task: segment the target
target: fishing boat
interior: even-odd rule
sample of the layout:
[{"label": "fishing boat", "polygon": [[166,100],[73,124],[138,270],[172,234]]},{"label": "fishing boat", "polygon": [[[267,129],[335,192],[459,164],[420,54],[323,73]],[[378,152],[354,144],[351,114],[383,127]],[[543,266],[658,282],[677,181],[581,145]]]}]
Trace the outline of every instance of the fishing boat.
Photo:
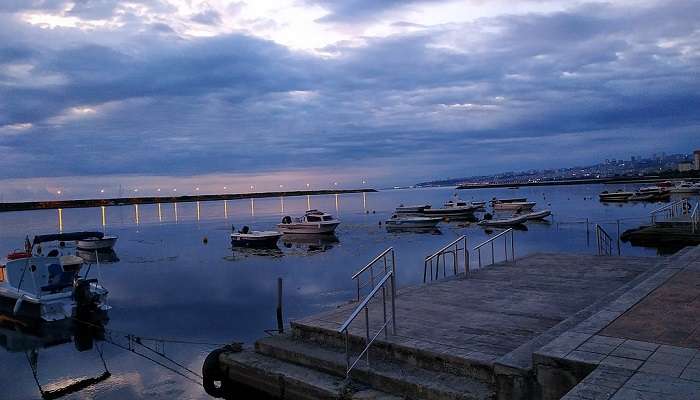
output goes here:
[{"label": "fishing boat", "polygon": [[248,226],[244,226],[240,231],[231,233],[231,243],[233,246],[254,247],[276,247],[279,239],[282,235],[282,233],[275,231],[251,231]]},{"label": "fishing boat", "polygon": [[602,202],[625,202],[629,200],[634,194],[634,192],[624,191],[620,189],[619,191],[613,192],[604,191],[599,194],[599,200]]},{"label": "fishing boat", "polygon": [[76,241],[76,247],[79,249],[92,251],[97,250],[103,250],[112,249],[116,243],[118,237],[113,235],[106,235],[100,232],[94,232],[94,236],[84,238]]},{"label": "fishing boat", "polygon": [[439,217],[404,217],[394,214],[391,218],[385,221],[385,226],[389,229],[399,228],[400,229],[428,229],[433,228],[443,219]]},{"label": "fishing boat", "polygon": [[508,218],[486,219],[478,222],[478,225],[482,226],[503,227],[507,227],[511,226],[520,225],[527,221],[527,217],[523,215],[518,216],[513,216]]},{"label": "fishing boat", "polygon": [[532,210],[536,204],[535,202],[529,202],[526,201],[522,202],[498,202],[492,203],[493,209],[497,211],[514,211],[521,212],[525,211]]},{"label": "fishing boat", "polygon": [[419,214],[425,210],[431,208],[431,206],[426,204],[418,205],[412,205],[406,206],[402,204],[400,206],[396,207],[395,212],[397,214],[410,215],[414,215]]},{"label": "fishing boat", "polygon": [[280,224],[277,225],[280,232],[284,234],[328,234],[333,233],[341,221],[335,218],[331,215],[327,213],[313,209],[306,212],[303,217],[293,219],[289,216],[285,216]]},{"label": "fishing boat", "polygon": [[[48,321],[54,321],[73,317],[79,309],[87,309],[105,311],[111,308],[106,303],[108,291],[98,283],[97,279],[86,277],[90,269],[81,275],[84,263],[82,258],[69,253],[65,243],[75,241],[89,236],[90,232],[71,233],[35,236],[31,243],[27,237],[24,250],[10,253],[0,267],[0,310],[20,317]],[[50,246],[51,242],[59,245]]]}]

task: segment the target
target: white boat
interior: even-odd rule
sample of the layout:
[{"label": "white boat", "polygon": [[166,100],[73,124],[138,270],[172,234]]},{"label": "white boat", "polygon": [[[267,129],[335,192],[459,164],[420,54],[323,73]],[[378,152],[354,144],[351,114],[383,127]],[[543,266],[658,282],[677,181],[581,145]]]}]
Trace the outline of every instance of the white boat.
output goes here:
[{"label": "white boat", "polygon": [[451,200],[443,204],[445,206],[441,208],[427,208],[418,214],[422,216],[431,217],[439,216],[437,217],[455,217],[472,215],[479,207],[460,200],[456,201]]},{"label": "white boat", "polygon": [[240,231],[231,233],[231,243],[233,246],[256,247],[276,247],[278,241],[282,234],[282,233],[275,231],[252,231],[245,225]]},{"label": "white boat", "polygon": [[630,201],[654,201],[668,199],[671,193],[668,189],[656,186],[649,186],[647,187],[642,187],[629,198]]},{"label": "white boat", "polygon": [[116,243],[118,237],[113,235],[105,235],[97,231],[95,236],[88,237],[76,241],[76,245],[78,249],[87,250],[103,250],[112,249]]},{"label": "white boat", "polygon": [[634,192],[625,191],[621,190],[617,190],[619,191],[613,192],[604,191],[598,195],[601,202],[625,202],[629,200],[634,194]]},{"label": "white boat", "polygon": [[527,198],[520,197],[518,198],[501,198],[499,199],[494,197],[491,201],[490,201],[492,205],[496,203],[515,203],[526,202]]},{"label": "white boat", "polygon": [[395,213],[398,214],[410,215],[414,215],[419,214],[425,210],[431,208],[431,206],[426,204],[418,205],[412,205],[406,206],[402,204],[396,208]]},{"label": "white boat", "polygon": [[[31,243],[27,238],[24,251],[10,253],[0,267],[0,306],[2,310],[18,317],[48,321],[55,321],[75,316],[79,308],[104,311],[110,308],[106,302],[108,291],[98,283],[96,279],[88,279],[87,274],[81,275],[84,263],[82,258],[68,253],[64,243],[86,237],[84,233],[68,233],[66,234],[36,236]],[[59,242],[58,246],[47,246],[51,242]]]},{"label": "white boat", "polygon": [[284,234],[328,234],[333,233],[341,221],[335,218],[331,215],[317,210],[307,210],[303,217],[293,219],[289,216],[285,216],[280,224],[277,225],[280,232]]},{"label": "white boat", "polygon": [[690,194],[695,193],[699,193],[700,191],[700,183],[681,182],[674,187],[670,188],[670,192],[675,193],[686,193]]},{"label": "white boat", "polygon": [[517,216],[521,216],[526,218],[526,220],[541,220],[551,215],[551,210],[542,210],[538,211],[534,211],[529,213],[520,214],[515,215]]},{"label": "white boat", "polygon": [[428,229],[433,228],[443,219],[439,217],[405,217],[399,216],[395,214],[389,219],[385,221],[385,226],[389,229],[395,228],[404,229],[408,229],[412,228],[417,229]]},{"label": "white boat", "polygon": [[526,222],[527,220],[526,216],[521,215],[519,216],[514,216],[509,218],[487,219],[478,222],[478,225],[483,226],[505,227],[517,225],[520,225]]},{"label": "white boat", "polygon": [[536,204],[535,202],[496,202],[492,203],[493,209],[499,211],[507,211],[505,210],[522,212],[525,211],[532,210]]}]

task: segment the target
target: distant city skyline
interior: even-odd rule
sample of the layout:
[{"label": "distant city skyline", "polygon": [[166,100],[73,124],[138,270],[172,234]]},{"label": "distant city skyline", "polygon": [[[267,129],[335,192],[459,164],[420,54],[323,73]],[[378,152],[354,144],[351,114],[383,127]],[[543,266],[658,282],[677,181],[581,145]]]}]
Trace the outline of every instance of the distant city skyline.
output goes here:
[{"label": "distant city skyline", "polygon": [[667,1],[465,0],[401,1],[285,0],[236,1],[206,0],[12,0],[0,2],[0,181],[3,199],[26,200],[64,196],[86,197],[121,186],[137,188],[248,188],[251,184],[268,191],[280,186],[360,186],[363,179],[378,188],[449,177],[493,174],[500,171],[588,164],[623,154],[678,153],[696,147],[700,128],[700,20],[700,3]]}]

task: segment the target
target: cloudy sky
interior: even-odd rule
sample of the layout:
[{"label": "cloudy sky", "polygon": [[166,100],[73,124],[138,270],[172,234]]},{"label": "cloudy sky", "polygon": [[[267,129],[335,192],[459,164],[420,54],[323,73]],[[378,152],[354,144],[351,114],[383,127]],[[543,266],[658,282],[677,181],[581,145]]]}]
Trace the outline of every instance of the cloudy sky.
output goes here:
[{"label": "cloudy sky", "polygon": [[67,196],[85,196],[102,187],[111,192],[120,184],[147,192],[161,186],[186,188],[201,186],[212,192],[225,185],[236,190],[305,186],[326,187],[337,181],[343,186],[408,184],[427,179],[464,176],[503,171],[579,164],[660,151],[687,152],[700,145],[700,1],[462,0],[267,0],[235,1],[205,0],[0,0],[0,186],[5,200],[41,198],[61,188]]}]

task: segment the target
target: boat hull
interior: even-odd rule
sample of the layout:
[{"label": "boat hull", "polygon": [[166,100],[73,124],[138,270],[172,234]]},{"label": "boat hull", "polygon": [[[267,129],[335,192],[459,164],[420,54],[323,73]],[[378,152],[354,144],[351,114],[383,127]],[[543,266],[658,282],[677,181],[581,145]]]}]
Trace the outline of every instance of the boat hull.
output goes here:
[{"label": "boat hull", "polygon": [[283,234],[329,234],[334,233],[340,222],[318,223],[301,222],[299,223],[289,223],[287,224],[283,223],[277,225],[278,230]]},{"label": "boat hull", "polygon": [[518,203],[515,202],[511,203],[494,203],[493,206],[494,210],[521,210],[525,211],[533,209],[536,203],[532,202]]},{"label": "boat hull", "polygon": [[253,236],[231,235],[231,245],[239,247],[246,247],[267,248],[276,247],[278,241],[282,235],[281,233],[279,234],[270,235],[262,236]]},{"label": "boat hull", "polygon": [[117,237],[103,237],[105,238],[94,240],[78,240],[76,243],[78,249],[85,250],[104,250],[113,248],[117,241]]}]

